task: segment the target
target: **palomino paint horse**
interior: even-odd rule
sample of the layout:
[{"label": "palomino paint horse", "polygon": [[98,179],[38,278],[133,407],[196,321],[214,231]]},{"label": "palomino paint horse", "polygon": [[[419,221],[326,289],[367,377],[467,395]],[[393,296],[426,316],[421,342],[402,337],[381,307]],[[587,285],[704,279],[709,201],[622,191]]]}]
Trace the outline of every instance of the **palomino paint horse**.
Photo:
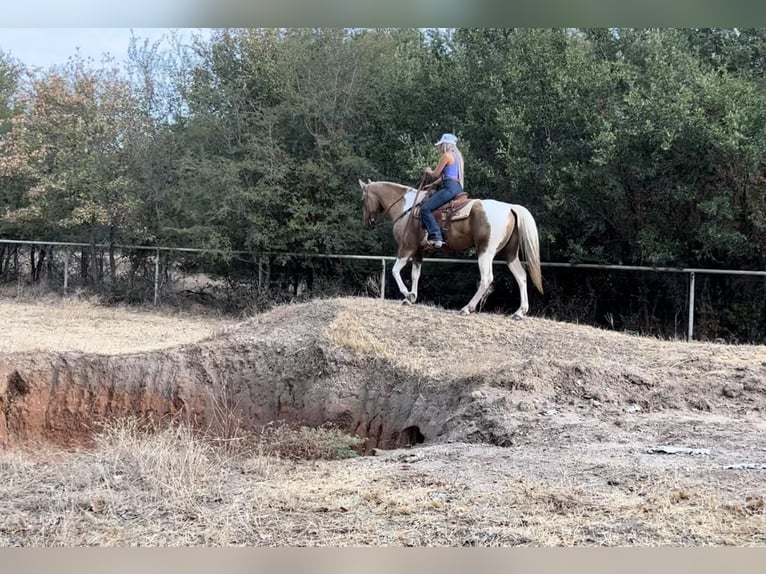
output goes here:
[{"label": "palomino paint horse", "polygon": [[[528,262],[530,276],[539,293],[543,292],[540,266],[538,233],[535,221],[529,211],[522,206],[491,200],[474,200],[466,217],[451,221],[446,237],[447,247],[450,251],[460,251],[474,247],[478,254],[478,264],[481,278],[478,289],[467,305],[461,309],[463,313],[473,313],[488,294],[493,280],[493,260],[498,253],[502,254],[520,289],[520,306],[512,316],[519,320],[527,313],[529,308],[526,282],[527,274],[519,258],[520,248]],[[381,215],[386,215],[394,222],[393,233],[398,245],[397,257],[392,272],[405,303],[413,304],[417,299],[417,292],[424,250],[421,243],[425,233],[419,217],[413,215],[413,206],[422,201],[421,192],[406,186],[389,182],[363,182],[359,180],[362,191],[363,213],[364,221],[371,230]],[[399,272],[412,261],[411,279],[412,287],[408,292]]]}]

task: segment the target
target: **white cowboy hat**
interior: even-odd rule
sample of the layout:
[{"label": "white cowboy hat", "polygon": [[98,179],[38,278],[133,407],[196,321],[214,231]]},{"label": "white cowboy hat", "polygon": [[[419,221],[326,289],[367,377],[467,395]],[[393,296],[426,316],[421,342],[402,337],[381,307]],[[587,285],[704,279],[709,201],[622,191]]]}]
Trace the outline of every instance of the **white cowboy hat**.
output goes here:
[{"label": "white cowboy hat", "polygon": [[449,144],[453,144],[453,145],[457,143],[457,138],[454,134],[446,133],[441,136],[441,139],[434,145],[440,145],[445,143]]}]

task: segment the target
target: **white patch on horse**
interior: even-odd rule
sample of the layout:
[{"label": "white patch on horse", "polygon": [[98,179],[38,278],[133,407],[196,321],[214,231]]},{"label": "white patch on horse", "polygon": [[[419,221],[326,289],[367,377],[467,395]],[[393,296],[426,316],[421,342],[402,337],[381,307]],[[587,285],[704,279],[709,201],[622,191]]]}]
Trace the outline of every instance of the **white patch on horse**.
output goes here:
[{"label": "white patch on horse", "polygon": [[405,211],[413,207],[414,201],[417,195],[418,191],[413,188],[409,188],[405,195],[405,199],[404,210]]},{"label": "white patch on horse", "polygon": [[509,238],[506,237],[507,229],[507,223],[511,217],[511,207],[509,204],[494,200],[480,200],[485,211],[490,227],[490,237],[488,243],[488,250],[495,254],[503,247]]}]

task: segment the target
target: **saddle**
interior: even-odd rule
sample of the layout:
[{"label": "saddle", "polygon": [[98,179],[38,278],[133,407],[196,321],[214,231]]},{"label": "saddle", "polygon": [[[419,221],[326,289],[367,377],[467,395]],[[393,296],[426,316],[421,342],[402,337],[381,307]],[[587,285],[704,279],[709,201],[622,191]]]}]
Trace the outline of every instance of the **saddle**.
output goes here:
[{"label": "saddle", "polygon": [[470,214],[471,208],[473,204],[476,200],[471,200],[466,192],[462,192],[454,198],[433,212],[436,219],[444,231],[448,228],[451,221],[455,221],[467,218]]},{"label": "saddle", "polygon": [[[462,192],[456,196],[451,200],[435,210],[433,212],[434,217],[442,232],[442,236],[446,239],[452,222],[468,218],[472,208],[477,199],[470,199],[466,192]],[[413,215],[419,219],[420,217],[420,206],[416,205]],[[418,205],[421,202],[417,201]]]}]

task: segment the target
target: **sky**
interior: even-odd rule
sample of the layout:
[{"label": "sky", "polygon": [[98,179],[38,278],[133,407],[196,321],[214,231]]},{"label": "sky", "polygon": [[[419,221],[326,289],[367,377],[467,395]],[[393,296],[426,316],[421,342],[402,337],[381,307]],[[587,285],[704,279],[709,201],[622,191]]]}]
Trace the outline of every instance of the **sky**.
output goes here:
[{"label": "sky", "polygon": [[0,51],[32,69],[37,68],[47,69],[55,65],[63,64],[78,51],[83,58],[92,58],[95,63],[100,63],[105,52],[120,63],[127,58],[128,48],[132,32],[139,40],[148,39],[151,43],[169,37],[173,29],[185,37],[201,30],[193,28],[170,29],[172,28],[129,28],[0,28]]}]

